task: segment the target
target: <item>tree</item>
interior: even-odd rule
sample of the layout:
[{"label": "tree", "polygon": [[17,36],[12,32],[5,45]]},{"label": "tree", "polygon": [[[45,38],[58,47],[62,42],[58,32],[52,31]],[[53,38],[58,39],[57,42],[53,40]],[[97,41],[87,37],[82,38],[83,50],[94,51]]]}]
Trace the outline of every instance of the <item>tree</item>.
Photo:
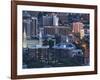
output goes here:
[{"label": "tree", "polygon": [[49,41],[49,47],[52,48],[54,46],[54,42],[51,38]]}]

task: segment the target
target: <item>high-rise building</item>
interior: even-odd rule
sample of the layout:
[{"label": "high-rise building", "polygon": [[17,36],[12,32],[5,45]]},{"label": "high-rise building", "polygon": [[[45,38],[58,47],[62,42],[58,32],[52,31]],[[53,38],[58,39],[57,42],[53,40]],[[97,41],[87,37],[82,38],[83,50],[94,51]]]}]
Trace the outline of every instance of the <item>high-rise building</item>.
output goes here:
[{"label": "high-rise building", "polygon": [[37,35],[38,33],[37,26],[38,28],[38,19],[36,17],[32,17],[31,26],[31,35]]},{"label": "high-rise building", "polygon": [[80,34],[80,38],[82,39],[83,38],[85,34],[84,29],[81,29]]},{"label": "high-rise building", "polygon": [[26,34],[26,37],[29,38],[30,38],[30,26],[31,20],[29,19],[24,19],[23,22],[23,29]]},{"label": "high-rise building", "polygon": [[58,26],[59,17],[58,19],[57,15],[53,14],[54,15],[49,15],[43,16],[43,26]]},{"label": "high-rise building", "polygon": [[38,34],[37,28],[38,22],[37,18],[35,17],[30,18],[32,17],[28,18],[27,18],[23,20],[23,31],[25,29],[26,34],[27,38],[31,38],[31,36],[34,36]]},{"label": "high-rise building", "polygon": [[81,29],[83,29],[84,25],[83,23],[79,22],[73,22],[73,32],[76,33],[80,33]]},{"label": "high-rise building", "polygon": [[57,15],[53,15],[53,26],[58,26],[58,25],[59,17],[58,19]]},{"label": "high-rise building", "polygon": [[53,17],[51,16],[45,15],[47,16],[43,16],[43,26],[52,26],[53,24]]}]

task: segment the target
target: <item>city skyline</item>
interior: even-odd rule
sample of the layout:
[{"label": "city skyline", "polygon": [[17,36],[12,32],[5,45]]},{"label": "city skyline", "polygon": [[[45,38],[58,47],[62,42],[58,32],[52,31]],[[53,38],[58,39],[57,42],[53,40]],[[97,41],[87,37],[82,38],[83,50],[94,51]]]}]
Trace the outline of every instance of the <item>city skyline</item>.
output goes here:
[{"label": "city skyline", "polygon": [[[89,29],[89,14],[74,13],[62,13],[48,12],[44,12],[30,11],[23,11],[23,22],[27,24],[22,24],[24,25],[26,25],[30,24],[31,26],[31,27],[28,27],[31,28],[35,28],[30,30],[34,30],[33,31],[35,32],[30,31],[32,32],[27,33],[28,35],[29,33],[33,35],[36,34],[34,35],[38,34],[39,28],[41,28],[47,26],[56,26],[54,25],[58,26],[62,27],[60,26],[70,27],[72,30],[73,26],[73,23],[78,22],[84,23],[82,24],[85,26],[82,26],[86,29]],[[29,32],[27,31],[26,30],[28,30],[30,29],[26,29],[25,30],[26,32]],[[34,26],[36,27],[32,27],[33,24],[33,26]],[[24,30],[24,29],[23,27],[23,32]],[[54,20],[55,19],[57,20]],[[25,21],[27,22],[24,22]]]},{"label": "city skyline", "polygon": [[90,34],[89,30],[90,26],[89,25],[90,21],[89,18],[89,14],[77,13],[70,13],[52,12],[48,12],[30,11],[23,11],[23,18],[22,16],[23,22],[23,68],[35,68],[52,67],[56,67],[73,66],[85,66],[89,65],[89,50]]}]

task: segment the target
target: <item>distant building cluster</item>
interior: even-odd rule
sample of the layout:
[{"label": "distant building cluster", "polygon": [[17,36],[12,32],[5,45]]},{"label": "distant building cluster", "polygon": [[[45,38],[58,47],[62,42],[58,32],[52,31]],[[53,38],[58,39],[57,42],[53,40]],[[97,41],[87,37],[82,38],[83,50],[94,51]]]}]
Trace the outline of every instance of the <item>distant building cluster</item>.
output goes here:
[{"label": "distant building cluster", "polygon": [[[90,33],[89,28],[89,14],[73,13],[65,13],[47,12],[41,12],[27,11],[23,11],[23,54],[24,58],[23,59],[24,63],[22,64],[29,66],[30,66],[31,63],[31,66],[36,67],[44,67],[61,66],[67,66],[84,65],[89,65],[89,37]],[[38,66],[33,66],[33,65],[37,65]],[[34,61],[34,63],[31,62]],[[28,54],[29,53],[31,54]],[[70,62],[72,63],[69,63]]]},{"label": "distant building cluster", "polygon": [[43,26],[58,26],[58,23],[59,19],[56,14],[51,14],[53,15],[49,15],[43,16]]},{"label": "distant building cluster", "polygon": [[[43,28],[43,33],[41,34],[47,35],[45,34],[49,35],[50,33],[50,35],[54,34],[52,35],[58,34],[65,35],[69,33],[74,33],[72,32],[76,33],[80,33],[81,35],[82,36],[83,36],[85,31],[84,32],[86,26],[86,30],[87,29],[89,29],[87,26],[89,23],[84,22],[86,21],[89,22],[88,19],[84,19],[86,20],[83,19],[89,17],[86,15],[85,17],[84,14],[78,14],[76,16],[78,15],[78,17],[76,17],[75,18],[75,13],[71,14],[63,13],[64,14],[58,13],[45,13],[45,11],[43,15],[43,12],[40,16],[39,13],[35,13],[38,15],[32,15],[31,16],[32,12],[24,11],[23,14],[23,31],[24,33],[24,29],[25,27],[25,31],[28,38],[32,38],[30,37],[35,36],[39,34],[40,27],[41,28]],[[84,16],[80,18],[79,16]]]},{"label": "distant building cluster", "polygon": [[38,22],[37,18],[35,17],[30,17],[32,18],[28,17],[26,19],[26,16],[24,20],[23,18],[23,33],[25,31],[27,37],[30,38],[31,38],[32,35],[34,35],[34,36],[38,34],[38,32],[37,28],[38,26],[37,27]]}]

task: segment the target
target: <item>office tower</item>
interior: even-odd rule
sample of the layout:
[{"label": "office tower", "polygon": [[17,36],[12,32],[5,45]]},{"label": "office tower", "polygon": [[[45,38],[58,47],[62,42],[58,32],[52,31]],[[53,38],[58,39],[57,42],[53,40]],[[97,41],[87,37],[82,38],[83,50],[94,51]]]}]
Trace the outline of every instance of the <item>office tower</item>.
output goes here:
[{"label": "office tower", "polygon": [[85,34],[84,29],[81,29],[80,32],[80,37],[82,40]]},{"label": "office tower", "polygon": [[59,25],[62,26],[68,26],[70,22],[69,22],[68,18],[69,20],[69,13],[58,13],[59,21]]},{"label": "office tower", "polygon": [[51,16],[45,15],[47,16],[43,16],[43,26],[52,26],[53,24],[53,17]]},{"label": "office tower", "polygon": [[30,38],[30,26],[31,20],[29,19],[24,19],[23,22],[23,29],[25,29],[26,34],[27,38]]},{"label": "office tower", "polygon": [[38,29],[42,27],[43,27],[43,14],[44,16],[43,12],[39,12],[38,17],[37,15],[39,25],[38,23]]},{"label": "office tower", "polygon": [[51,15],[49,15],[43,16],[43,26],[58,26],[59,17],[58,19],[57,15],[53,14]]},{"label": "office tower", "polygon": [[23,30],[25,28],[27,38],[29,39],[33,36],[37,35],[38,34],[37,27],[38,21],[36,17],[31,17],[33,18],[30,17],[23,20]]},{"label": "office tower", "polygon": [[58,19],[57,15],[53,15],[53,26],[58,26],[58,25],[59,17]]},{"label": "office tower", "polygon": [[31,32],[31,35],[36,36],[38,33],[37,26],[38,28],[38,19],[36,17],[32,17],[31,24],[31,30],[30,28]]},{"label": "office tower", "polygon": [[41,47],[43,43],[42,42],[42,36],[43,32],[42,34],[42,28],[40,28],[39,35],[39,44]]},{"label": "office tower", "polygon": [[79,22],[73,22],[73,32],[76,33],[80,33],[81,29],[83,29],[84,25],[83,23]]}]

